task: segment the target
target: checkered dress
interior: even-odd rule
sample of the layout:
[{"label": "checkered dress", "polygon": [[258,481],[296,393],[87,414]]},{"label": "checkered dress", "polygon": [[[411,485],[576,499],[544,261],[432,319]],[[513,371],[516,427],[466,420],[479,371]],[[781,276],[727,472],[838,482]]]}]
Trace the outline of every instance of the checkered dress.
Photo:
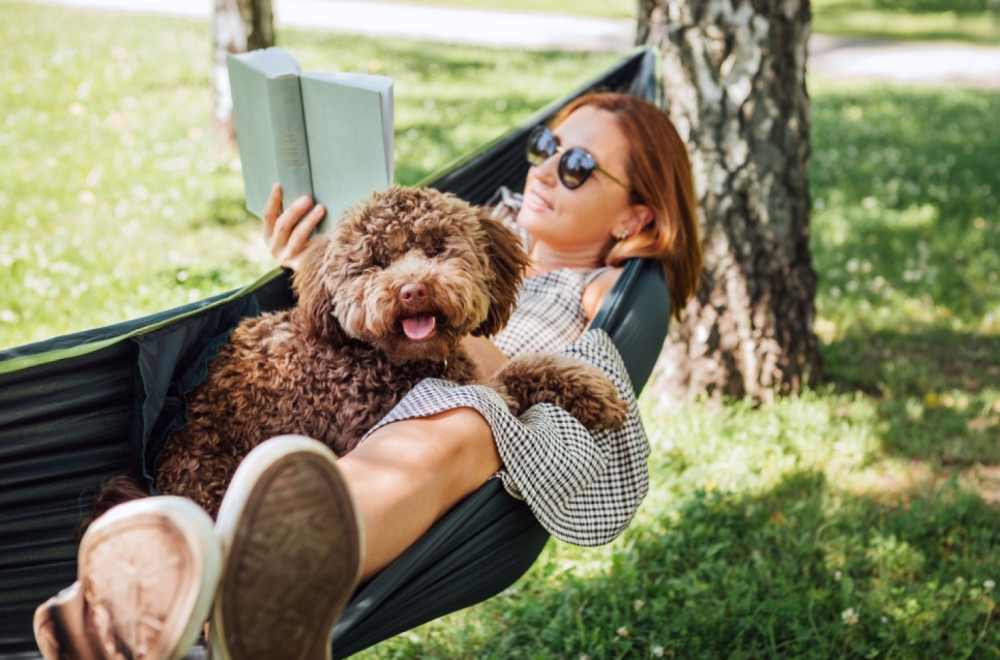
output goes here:
[{"label": "checkered dress", "polygon": [[622,429],[591,433],[567,412],[551,404],[537,404],[518,417],[513,416],[501,398],[486,386],[463,386],[432,378],[419,383],[375,428],[400,420],[427,416],[460,407],[477,409],[490,424],[504,467],[497,475],[511,495],[525,500],[543,527],[559,540],[590,547],[610,542],[625,529],[646,494],[648,485],[647,460],[650,447],[640,420],[635,397],[623,362],[609,336],[602,330],[586,330],[587,322],[581,303],[583,290],[603,269],[587,271],[563,269],[527,279],[517,307],[506,328],[493,339],[508,357],[527,351],[558,351],[591,363],[605,371],[628,404],[629,415]]}]

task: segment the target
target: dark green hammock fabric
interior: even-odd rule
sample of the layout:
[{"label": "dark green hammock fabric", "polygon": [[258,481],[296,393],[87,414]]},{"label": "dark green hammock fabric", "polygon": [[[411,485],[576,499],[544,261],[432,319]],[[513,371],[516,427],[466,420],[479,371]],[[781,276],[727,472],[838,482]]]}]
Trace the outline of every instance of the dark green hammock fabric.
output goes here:
[{"label": "dark green hammock fabric", "polygon": [[[37,657],[31,626],[34,607],[76,579],[74,529],[90,507],[102,479],[129,469],[150,479],[155,461],[169,434],[184,424],[184,395],[204,378],[207,364],[241,318],[293,304],[287,274],[279,269],[249,287],[147,317],[0,352],[0,656]],[[334,631],[334,654],[342,657],[440,616],[491,597],[509,586],[529,568],[549,538],[523,502],[511,498],[494,479],[454,508],[405,553],[357,592]],[[571,98],[594,87],[622,91],[658,101],[660,92],[656,53],[645,48],[632,54],[591,82],[556,102],[506,135],[424,183],[483,205],[502,184],[519,191],[528,169],[522,150],[528,131]],[[667,287],[657,264],[636,260],[629,263],[593,324],[608,331],[622,354],[637,393],[649,377],[666,334],[670,305]]]}]

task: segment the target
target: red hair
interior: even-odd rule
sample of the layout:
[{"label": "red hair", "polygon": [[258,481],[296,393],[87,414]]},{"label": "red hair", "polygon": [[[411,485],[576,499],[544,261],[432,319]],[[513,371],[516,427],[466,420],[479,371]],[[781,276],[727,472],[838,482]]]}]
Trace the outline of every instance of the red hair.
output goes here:
[{"label": "red hair", "polygon": [[585,94],[561,109],[552,122],[555,127],[579,107],[587,106],[613,113],[628,143],[626,175],[632,186],[632,202],[647,205],[653,212],[655,218],[635,234],[612,245],[604,260],[607,265],[620,266],[629,258],[637,257],[650,258],[659,261],[664,271],[672,298],[672,315],[679,320],[682,309],[695,293],[702,266],[701,242],[698,234],[695,190],[688,152],[674,125],[666,113],[654,105],[631,95],[606,92]]}]

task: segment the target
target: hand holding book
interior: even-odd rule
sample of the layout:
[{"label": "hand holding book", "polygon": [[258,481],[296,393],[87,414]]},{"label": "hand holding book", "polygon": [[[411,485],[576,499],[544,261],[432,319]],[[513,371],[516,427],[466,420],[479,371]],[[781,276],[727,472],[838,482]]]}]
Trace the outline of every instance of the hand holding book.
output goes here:
[{"label": "hand holding book", "polygon": [[302,256],[310,238],[326,215],[326,208],[321,204],[313,204],[311,196],[302,196],[296,199],[290,199],[285,205],[280,184],[275,184],[264,208],[263,215],[264,242],[270,252],[278,261],[280,265],[293,271],[298,269]]},{"label": "hand holding book", "polygon": [[290,203],[306,194],[326,207],[327,215],[319,227],[320,232],[354,202],[389,185],[393,178],[393,113],[392,78],[377,75],[340,73],[301,73],[298,61],[279,47],[228,56],[235,130],[242,163],[247,209],[259,217],[264,217],[264,209],[275,181],[281,184],[284,200]]}]

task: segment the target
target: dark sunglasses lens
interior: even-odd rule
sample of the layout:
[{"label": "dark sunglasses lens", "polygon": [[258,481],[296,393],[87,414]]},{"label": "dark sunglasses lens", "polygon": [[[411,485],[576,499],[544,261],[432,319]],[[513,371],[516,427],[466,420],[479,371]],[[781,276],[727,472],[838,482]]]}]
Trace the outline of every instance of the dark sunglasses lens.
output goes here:
[{"label": "dark sunglasses lens", "polygon": [[561,182],[569,189],[575,189],[582,185],[593,172],[595,163],[590,154],[580,148],[573,148],[564,153],[560,160],[558,172]]},{"label": "dark sunglasses lens", "polygon": [[537,127],[532,132],[529,137],[526,150],[527,160],[533,165],[539,165],[557,152],[557,145],[555,137],[546,127]]}]

